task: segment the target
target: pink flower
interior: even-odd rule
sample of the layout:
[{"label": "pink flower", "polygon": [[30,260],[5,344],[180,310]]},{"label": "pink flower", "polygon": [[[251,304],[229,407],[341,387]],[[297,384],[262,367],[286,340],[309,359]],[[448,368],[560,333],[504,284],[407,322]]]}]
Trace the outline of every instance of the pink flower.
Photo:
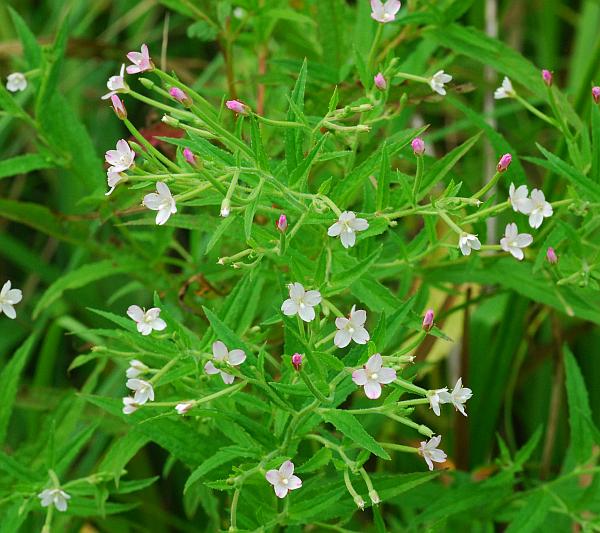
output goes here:
[{"label": "pink flower", "polygon": [[122,120],[127,118],[127,112],[123,102],[116,94],[112,94],[111,99],[113,109],[118,118]]},{"label": "pink flower", "polygon": [[[243,363],[246,359],[246,355],[244,351],[240,349],[234,349],[230,351],[222,341],[216,341],[212,346],[214,360],[228,366],[237,366]],[[221,370],[214,365],[212,361],[210,361],[205,364],[204,369],[208,375],[220,374],[222,379],[225,384],[231,384],[234,380],[234,376]]]},{"label": "pink flower", "polygon": [[499,161],[497,166],[497,170],[498,172],[502,172],[506,171],[510,164],[511,164],[512,158],[511,154],[507,153],[502,156]]},{"label": "pink flower", "polygon": [[544,69],[543,71],[542,69],[542,78],[544,82],[548,87],[552,87],[553,77],[552,72],[548,70]]},{"label": "pink flower", "polygon": [[127,84],[124,80],[125,65],[122,63],[121,69],[119,75],[111,76],[107,83],[107,87],[110,92],[102,96],[101,99],[107,99],[119,92],[124,92],[129,90],[129,86]]},{"label": "pink flower", "polygon": [[294,470],[294,464],[288,460],[283,463],[279,469],[273,469],[266,472],[266,480],[273,485],[275,493],[278,498],[283,498],[287,495],[289,491],[298,489],[302,487],[302,483],[301,479],[293,474]]},{"label": "pink flower", "polygon": [[287,230],[288,225],[287,218],[285,214],[281,214],[278,220],[277,221],[276,226],[279,231],[283,233]]},{"label": "pink flower", "polygon": [[425,151],[425,144],[423,140],[419,137],[413,139],[411,143],[414,153],[417,156],[423,155]]},{"label": "pink flower", "polygon": [[148,71],[154,69],[154,65],[149,55],[148,48],[146,44],[142,44],[141,48],[141,52],[137,52],[133,51],[128,53],[127,58],[134,64],[127,66],[126,70],[128,74],[134,74],[143,72]]},{"label": "pink flower", "polygon": [[382,391],[381,385],[392,383],[396,378],[396,372],[393,368],[387,367],[382,367],[383,361],[382,356],[378,353],[372,355],[362,369],[358,369],[353,372],[352,377],[353,382],[359,386],[363,386],[366,396],[370,399],[378,399]]},{"label": "pink flower", "polygon": [[184,91],[177,87],[170,87],[169,92],[170,96],[179,102],[186,107],[192,107],[192,100]]},{"label": "pink flower", "polygon": [[107,171],[107,182],[110,189],[105,195],[108,196],[112,193],[118,184],[127,177],[120,172],[115,172],[114,167],[110,167]]},{"label": "pink flower", "polygon": [[197,166],[198,161],[194,153],[190,149],[186,147],[183,151],[183,156],[188,163],[193,166]]},{"label": "pink flower", "polygon": [[378,89],[383,91],[387,89],[387,82],[381,72],[380,72],[374,77],[374,81],[375,85]]},{"label": "pink flower", "polygon": [[557,263],[558,261],[558,257],[553,247],[548,247],[546,255],[546,257],[549,263],[553,265]]},{"label": "pink flower", "polygon": [[600,103],[600,86],[594,86],[591,91],[592,92],[592,96],[595,103],[598,104]]},{"label": "pink flower", "polygon": [[249,110],[248,106],[237,100],[228,100],[226,103],[226,107],[237,114],[246,115],[248,114]]},{"label": "pink flower", "polygon": [[426,331],[430,331],[432,328],[434,324],[434,313],[433,309],[428,309],[425,313],[422,324],[422,328]]},{"label": "pink flower", "polygon": [[302,364],[303,359],[303,355],[298,353],[296,353],[292,356],[291,360],[292,364],[294,367],[296,371],[299,371]]},{"label": "pink flower", "polygon": [[371,0],[371,6],[372,10],[371,17],[378,22],[383,23],[393,22],[397,13],[401,6],[401,2],[398,0],[388,0],[384,3],[380,0]]},{"label": "pink flower", "polygon": [[130,147],[126,140],[122,139],[116,143],[116,150],[108,150],[105,154],[105,161],[114,168],[111,169],[115,172],[122,172],[129,169],[134,164],[135,152]]}]

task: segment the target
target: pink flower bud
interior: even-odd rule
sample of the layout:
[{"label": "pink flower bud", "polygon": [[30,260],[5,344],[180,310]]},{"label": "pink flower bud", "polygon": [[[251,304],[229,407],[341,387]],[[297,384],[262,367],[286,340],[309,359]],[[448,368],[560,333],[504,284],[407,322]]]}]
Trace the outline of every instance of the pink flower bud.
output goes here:
[{"label": "pink flower bud", "polygon": [[425,313],[422,324],[422,328],[426,331],[430,331],[432,328],[434,324],[434,312],[432,309],[428,309]]},{"label": "pink flower bud", "polygon": [[553,247],[548,247],[546,255],[546,257],[549,263],[553,265],[557,263],[558,261],[558,257]]},{"label": "pink flower bud", "polygon": [[246,115],[248,114],[249,110],[248,106],[237,100],[228,100],[226,103],[226,107],[237,114]]},{"label": "pink flower bud", "polygon": [[278,220],[277,221],[276,226],[279,231],[283,233],[287,230],[288,225],[287,218],[285,214],[281,214]]},{"label": "pink flower bud", "polygon": [[412,148],[416,156],[420,156],[424,154],[425,150],[425,144],[423,140],[419,137],[418,137],[414,139],[413,139],[411,143]]},{"label": "pink flower bud", "polygon": [[542,76],[544,83],[549,87],[553,86],[552,85],[553,79],[553,75],[551,71],[545,69],[543,70],[542,71]]},{"label": "pink flower bud", "polygon": [[184,91],[177,87],[170,87],[169,92],[170,96],[180,103],[186,107],[191,107],[193,103],[191,99]]},{"label": "pink flower bud", "polygon": [[387,89],[387,82],[381,72],[380,72],[374,77],[374,81],[375,85],[378,89],[383,91]]},{"label": "pink flower bud", "polygon": [[594,86],[592,89],[592,95],[593,99],[596,104],[600,104],[600,86]]},{"label": "pink flower bud", "polygon": [[296,371],[299,371],[303,361],[303,355],[298,353],[295,353],[292,357],[291,361]]},{"label": "pink flower bud", "polygon": [[183,151],[183,155],[185,159],[189,164],[193,166],[197,166],[198,161],[195,155],[190,149],[186,147]]},{"label": "pink flower bud", "polygon": [[497,166],[497,170],[498,172],[502,172],[506,171],[510,164],[511,164],[512,158],[511,154],[507,153],[502,156],[499,161]]},{"label": "pink flower bud", "polygon": [[127,112],[123,102],[116,94],[112,94],[111,99],[113,109],[118,118],[122,120],[127,117]]}]

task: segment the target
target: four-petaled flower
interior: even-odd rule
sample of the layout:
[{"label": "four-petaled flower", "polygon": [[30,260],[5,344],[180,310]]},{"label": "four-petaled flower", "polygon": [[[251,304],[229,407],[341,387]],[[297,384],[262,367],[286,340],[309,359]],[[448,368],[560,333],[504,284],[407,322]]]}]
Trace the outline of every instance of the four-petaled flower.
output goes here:
[{"label": "four-petaled flower", "polygon": [[447,387],[442,389],[432,390],[428,391],[427,396],[428,401],[429,399],[430,407],[437,416],[440,416],[440,404],[445,403],[444,398],[447,398],[442,394],[447,394]]},{"label": "four-petaled flower", "polygon": [[39,499],[40,497],[42,507],[47,507],[53,505],[58,511],[63,512],[67,511],[68,501],[71,497],[68,493],[58,488],[52,489],[46,489],[37,495]]},{"label": "four-petaled flower", "polygon": [[281,311],[287,316],[292,316],[298,314],[303,321],[308,322],[312,321],[315,317],[315,312],[314,307],[321,302],[321,295],[319,291],[315,290],[306,291],[301,284],[296,282],[288,285],[289,293],[290,298],[284,301],[281,307]]},{"label": "four-petaled flower", "polygon": [[22,291],[19,289],[11,289],[11,280],[7,280],[0,291],[0,314],[4,313],[9,319],[16,319],[16,313],[14,306],[22,300]]},{"label": "four-petaled flower", "polygon": [[[214,360],[230,366],[237,366],[243,363],[246,359],[246,355],[244,351],[240,349],[234,349],[229,351],[224,343],[220,341],[215,341],[212,346]],[[212,361],[208,361],[203,368],[208,375],[220,374],[224,383],[229,384],[233,383],[234,379],[233,375],[229,374],[215,366]]]},{"label": "four-petaled flower", "polygon": [[351,211],[345,211],[340,214],[338,221],[328,228],[328,236],[335,237],[339,236],[342,244],[346,248],[354,246],[356,239],[356,232],[368,229],[369,225],[366,219],[356,217],[355,213]]},{"label": "four-petaled flower", "polygon": [[146,311],[137,305],[131,305],[127,310],[127,315],[136,322],[138,332],[145,336],[151,334],[152,330],[160,331],[164,330],[167,326],[166,322],[159,317],[161,311],[160,308],[151,308]]},{"label": "four-petaled flower", "polygon": [[529,223],[532,228],[536,229],[540,227],[544,219],[553,216],[553,209],[550,203],[545,200],[544,193],[540,190],[534,188],[531,192],[531,196],[529,208]]},{"label": "four-petaled flower", "polygon": [[265,476],[267,481],[273,486],[275,494],[279,498],[283,498],[287,495],[289,491],[298,489],[302,487],[302,480],[294,474],[294,464],[288,460],[283,463],[279,469],[274,469],[267,471]]},{"label": "four-petaled flower", "polygon": [[124,78],[125,64],[122,64],[119,75],[111,76],[107,82],[107,87],[109,90],[109,92],[101,97],[101,99],[109,99],[114,95],[119,92],[125,92],[129,90],[129,87]]},{"label": "four-petaled flower", "polygon": [[392,368],[382,366],[383,362],[382,357],[378,352],[369,358],[363,368],[355,370],[352,375],[352,379],[355,384],[359,386],[363,386],[366,396],[370,399],[378,399],[382,391],[381,385],[392,383],[396,378],[396,371]]},{"label": "four-petaled flower", "polygon": [[468,256],[471,254],[471,250],[477,250],[477,251],[481,249],[481,243],[476,235],[463,232],[459,238],[459,247],[461,252],[464,256]]},{"label": "four-petaled flower", "polygon": [[108,150],[105,154],[105,160],[110,165],[113,172],[122,172],[129,169],[134,163],[135,155],[136,155],[125,139],[120,139],[116,145],[116,150]]},{"label": "four-petaled flower", "polygon": [[6,89],[11,92],[24,91],[27,87],[28,83],[26,78],[24,74],[20,72],[15,72],[8,75],[7,78]]},{"label": "four-petaled flower", "polygon": [[453,79],[451,75],[445,73],[444,70],[440,70],[433,75],[430,80],[429,83],[433,91],[443,96],[447,94],[446,90],[444,86],[445,84],[450,82]]},{"label": "four-petaled flower", "polygon": [[[467,416],[464,405],[472,396],[472,390],[462,386],[462,378],[459,378],[451,392],[447,392],[447,388],[440,391],[439,396],[442,403],[451,403],[462,415]],[[439,417],[439,412],[437,413]]]},{"label": "four-petaled flower", "polygon": [[126,378],[136,378],[142,374],[147,372],[149,369],[144,363],[138,360],[134,359],[130,361],[129,366],[126,371]]},{"label": "four-petaled flower", "polygon": [[139,405],[143,405],[148,401],[154,401],[154,391],[153,387],[151,383],[147,381],[135,378],[127,379],[126,387],[134,391],[133,402]]},{"label": "four-petaled flower", "polygon": [[336,318],[335,323],[337,330],[334,339],[334,344],[339,348],[343,348],[347,346],[351,340],[358,344],[366,344],[370,338],[369,334],[364,326],[367,316],[365,310],[356,310],[354,305],[351,310],[348,318],[342,317]]},{"label": "four-petaled flower", "polygon": [[168,186],[163,182],[156,182],[156,188],[157,192],[145,195],[142,202],[144,206],[152,210],[157,211],[156,219],[155,220],[157,225],[164,225],[172,214],[177,213],[176,203]]},{"label": "four-petaled flower", "polygon": [[443,450],[437,449],[441,441],[441,436],[433,436],[428,442],[421,441],[420,446],[418,449],[418,453],[424,458],[430,470],[434,468],[433,462],[442,463],[446,461],[447,455]]},{"label": "four-petaled flower", "polygon": [[384,3],[380,0],[371,0],[371,6],[372,10],[371,17],[375,20],[381,23],[386,23],[393,22],[401,6],[401,2],[398,0],[388,0]]},{"label": "four-petaled flower", "polygon": [[123,405],[122,412],[127,415],[134,413],[140,407],[138,403],[136,403],[132,397],[123,397],[122,400],[123,401]]},{"label": "four-petaled flower", "polygon": [[521,185],[515,189],[515,185],[512,182],[509,189],[509,200],[515,212],[520,212],[526,214],[530,213],[530,201],[528,197],[528,189],[526,185]]},{"label": "four-petaled flower", "polygon": [[132,63],[132,65],[127,66],[126,70],[128,74],[134,74],[143,72],[148,71],[154,69],[154,65],[149,55],[148,48],[146,44],[141,44],[141,52],[137,52],[133,51],[128,53],[127,57]]},{"label": "four-petaled flower", "polygon": [[522,248],[527,248],[533,241],[532,235],[524,233],[520,234],[519,235],[517,225],[514,223],[509,223],[505,229],[505,236],[501,239],[500,244],[503,250],[510,253],[517,259],[521,260],[525,257]]},{"label": "four-petaled flower", "polygon": [[505,76],[500,87],[497,88],[494,93],[494,98],[497,99],[513,98],[516,96],[516,92],[515,92],[510,79]]}]

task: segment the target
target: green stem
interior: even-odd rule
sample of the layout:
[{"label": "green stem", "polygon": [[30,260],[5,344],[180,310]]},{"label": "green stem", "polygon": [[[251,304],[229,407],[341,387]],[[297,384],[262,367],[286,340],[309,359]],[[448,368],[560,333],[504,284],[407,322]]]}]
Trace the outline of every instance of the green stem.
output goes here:
[{"label": "green stem", "polygon": [[418,448],[409,446],[402,445],[391,443],[380,442],[381,446],[384,448],[397,451],[412,453],[418,453]]},{"label": "green stem", "polygon": [[377,49],[382,35],[383,29],[384,24],[378,22],[376,33],[373,40],[370,50],[367,63],[367,67],[370,73],[373,68],[373,64],[375,55]]},{"label": "green stem", "polygon": [[441,210],[437,212],[439,213],[439,215],[453,231],[460,235],[465,232],[457,225],[457,224],[453,222],[451,218],[449,217],[445,211]]},{"label": "green stem", "polygon": [[144,138],[133,124],[126,118],[124,118],[123,121],[127,128],[143,147],[157,159],[163,163],[165,167],[170,169],[177,173],[181,173],[181,169],[174,163],[165,156],[153,146]]},{"label": "green stem", "polygon": [[519,95],[515,95],[515,98],[528,110],[539,118],[543,120],[554,127],[560,130],[560,125],[553,119],[536,108],[532,105],[526,100]]},{"label": "green stem", "polygon": [[424,170],[424,159],[422,155],[417,155],[417,168],[416,175],[413,187],[413,192],[412,196],[413,200],[413,205],[417,205],[417,197],[419,193],[422,179]]},{"label": "green stem", "polygon": [[299,373],[301,378],[316,398],[322,403],[329,403],[329,399],[322,394],[314,384],[304,369],[301,369]]},{"label": "green stem", "polygon": [[496,172],[492,178],[477,192],[471,197],[475,199],[476,199],[481,197],[485,195],[489,190],[495,186],[499,179],[502,174],[502,172]]}]

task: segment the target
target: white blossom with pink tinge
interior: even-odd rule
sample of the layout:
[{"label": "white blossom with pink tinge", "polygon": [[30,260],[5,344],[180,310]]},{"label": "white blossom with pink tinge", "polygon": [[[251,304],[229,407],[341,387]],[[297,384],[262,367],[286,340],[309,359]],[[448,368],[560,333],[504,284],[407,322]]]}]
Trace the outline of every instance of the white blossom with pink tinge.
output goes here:
[{"label": "white blossom with pink tinge", "polygon": [[279,498],[283,498],[287,495],[289,491],[298,489],[302,487],[302,480],[294,474],[294,464],[288,460],[283,463],[279,469],[274,469],[267,471],[265,476],[267,481],[273,486],[275,494]]},{"label": "white blossom with pink tinge", "polygon": [[281,307],[281,311],[287,316],[299,315],[304,322],[310,322],[314,319],[316,315],[314,307],[321,302],[321,295],[319,291],[315,290],[305,291],[304,287],[299,283],[293,283],[288,285],[289,293],[290,298],[284,301]]},{"label": "white blossom with pink tinge", "polygon": [[126,64],[122,64],[119,75],[111,76],[107,82],[107,87],[109,90],[109,92],[101,97],[103,100],[111,98],[114,95],[120,92],[125,92],[129,90],[129,86],[127,84],[124,79],[125,65]]},{"label": "white blossom with pink tinge", "polygon": [[396,378],[396,371],[392,368],[382,366],[383,360],[381,355],[378,353],[371,356],[363,368],[355,370],[352,375],[352,379],[356,385],[363,386],[366,396],[370,399],[378,399],[381,395],[382,390],[381,385],[392,383]]},{"label": "white blossom with pink tinge", "polygon": [[149,55],[148,48],[146,44],[142,44],[141,48],[141,52],[137,52],[133,51],[128,53],[127,57],[132,63],[132,65],[127,66],[126,70],[128,74],[134,74],[143,72],[154,69],[154,65]]},{"label": "white blossom with pink tinge", "polygon": [[155,221],[157,225],[164,225],[170,217],[173,214],[177,212],[176,203],[172,195],[168,186],[163,182],[156,182],[156,193],[150,193],[145,196],[142,203],[147,208],[158,212]]},{"label": "white blossom with pink tinge", "polygon": [[11,319],[16,319],[16,313],[14,306],[22,300],[22,290],[11,288],[11,281],[7,280],[0,291],[0,315],[4,314]]},{"label": "white blossom with pink tinge", "polygon": [[136,305],[131,305],[127,310],[127,314],[131,319],[135,321],[138,332],[145,336],[150,335],[153,330],[159,331],[163,331],[167,326],[166,322],[159,317],[161,310],[157,307],[148,309],[147,311]]},{"label": "white blossom with pink tinge", "polygon": [[551,204],[545,200],[545,197],[543,191],[536,189],[531,190],[529,209],[530,207],[529,218],[529,223],[532,228],[537,229],[542,225],[544,219],[553,216],[553,209]]},{"label": "white blossom with pink tinge", "polygon": [[[234,349],[229,351],[226,346],[222,341],[216,341],[212,347],[214,360],[232,366],[237,366],[243,363],[246,359],[246,355],[244,351],[240,349]],[[205,372],[210,375],[220,374],[222,379],[225,384],[231,384],[234,380],[234,376],[216,367],[212,361],[208,361],[204,367]]]},{"label": "white blossom with pink tinge", "polygon": [[505,229],[505,236],[501,239],[500,243],[502,250],[510,253],[514,257],[519,260],[524,259],[524,253],[522,249],[530,245],[533,241],[533,237],[529,234],[523,233],[519,235],[517,225],[514,223],[509,223]]},{"label": "white blossom with pink tinge", "polygon": [[384,3],[380,0],[371,0],[371,8],[372,10],[371,17],[375,20],[381,23],[386,23],[393,22],[401,6],[401,2],[398,0],[388,0]]},{"label": "white blossom with pink tinge", "polygon": [[351,340],[358,344],[366,344],[370,338],[369,334],[364,326],[367,318],[366,310],[356,310],[354,305],[351,310],[348,318],[342,317],[336,318],[335,323],[337,330],[334,339],[334,344],[339,348],[343,348],[347,346]]},{"label": "white blossom with pink tinge", "polygon": [[447,457],[446,453],[443,450],[437,449],[441,441],[441,436],[433,436],[429,441],[421,441],[420,446],[418,449],[418,453],[424,458],[430,470],[434,468],[433,462],[442,463],[446,461]]},{"label": "white blossom with pink tinge", "polygon": [[135,153],[131,148],[126,140],[121,139],[117,142],[115,150],[108,150],[105,154],[105,160],[111,167],[114,172],[119,173],[128,170],[134,163]]},{"label": "white blossom with pink tinge", "polygon": [[356,239],[356,232],[368,229],[369,225],[366,219],[356,217],[355,213],[351,211],[345,211],[340,214],[338,221],[328,228],[328,236],[333,237],[340,237],[341,242],[344,247],[347,248],[354,246]]}]

